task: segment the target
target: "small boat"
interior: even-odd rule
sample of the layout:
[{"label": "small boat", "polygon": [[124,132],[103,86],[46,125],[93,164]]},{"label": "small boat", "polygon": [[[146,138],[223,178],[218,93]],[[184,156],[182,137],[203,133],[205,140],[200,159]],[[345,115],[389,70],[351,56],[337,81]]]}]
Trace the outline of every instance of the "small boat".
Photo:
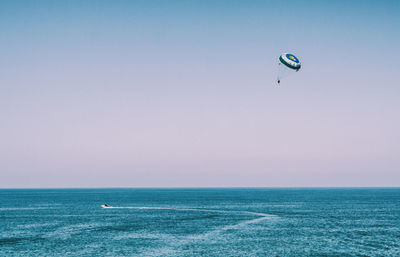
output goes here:
[{"label": "small boat", "polygon": [[101,205],[102,208],[112,208],[112,206],[105,204]]}]

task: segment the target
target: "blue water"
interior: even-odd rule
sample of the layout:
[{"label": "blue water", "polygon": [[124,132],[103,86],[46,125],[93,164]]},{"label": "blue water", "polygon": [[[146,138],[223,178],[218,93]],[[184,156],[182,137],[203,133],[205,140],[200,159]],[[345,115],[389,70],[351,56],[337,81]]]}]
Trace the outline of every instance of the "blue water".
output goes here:
[{"label": "blue water", "polygon": [[[400,189],[46,189],[42,190],[34,189],[14,190],[2,189],[0,193],[0,256],[400,256]],[[105,209],[100,206],[105,203],[117,207]]]}]

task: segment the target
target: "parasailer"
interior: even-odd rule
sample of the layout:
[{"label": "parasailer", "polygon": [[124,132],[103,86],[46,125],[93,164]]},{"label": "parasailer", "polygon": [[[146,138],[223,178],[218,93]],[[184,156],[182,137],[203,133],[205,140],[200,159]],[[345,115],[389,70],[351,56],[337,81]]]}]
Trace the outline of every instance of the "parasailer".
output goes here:
[{"label": "parasailer", "polygon": [[278,70],[278,76],[277,80],[278,86],[280,83],[282,78],[287,76],[294,71],[297,72],[301,69],[301,64],[298,58],[292,54],[288,53],[284,53],[279,57]]}]

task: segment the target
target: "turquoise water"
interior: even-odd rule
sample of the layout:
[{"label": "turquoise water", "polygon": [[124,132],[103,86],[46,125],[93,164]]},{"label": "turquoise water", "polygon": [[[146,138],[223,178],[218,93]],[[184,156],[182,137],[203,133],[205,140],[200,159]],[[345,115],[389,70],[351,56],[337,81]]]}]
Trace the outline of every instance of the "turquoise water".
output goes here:
[{"label": "turquoise water", "polygon": [[[2,189],[0,193],[0,256],[400,256],[400,189],[44,189],[20,189],[16,190]],[[105,203],[117,207],[105,209],[100,206]]]}]

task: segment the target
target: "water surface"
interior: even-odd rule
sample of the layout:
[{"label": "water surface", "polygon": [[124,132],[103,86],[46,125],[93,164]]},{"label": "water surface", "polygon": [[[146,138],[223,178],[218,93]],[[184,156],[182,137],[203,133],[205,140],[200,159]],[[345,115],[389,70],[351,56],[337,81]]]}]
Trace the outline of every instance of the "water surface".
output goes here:
[{"label": "water surface", "polygon": [[[400,256],[400,189],[380,189],[373,189],[4,189],[0,190],[0,256]],[[105,203],[119,208],[100,208]]]}]

